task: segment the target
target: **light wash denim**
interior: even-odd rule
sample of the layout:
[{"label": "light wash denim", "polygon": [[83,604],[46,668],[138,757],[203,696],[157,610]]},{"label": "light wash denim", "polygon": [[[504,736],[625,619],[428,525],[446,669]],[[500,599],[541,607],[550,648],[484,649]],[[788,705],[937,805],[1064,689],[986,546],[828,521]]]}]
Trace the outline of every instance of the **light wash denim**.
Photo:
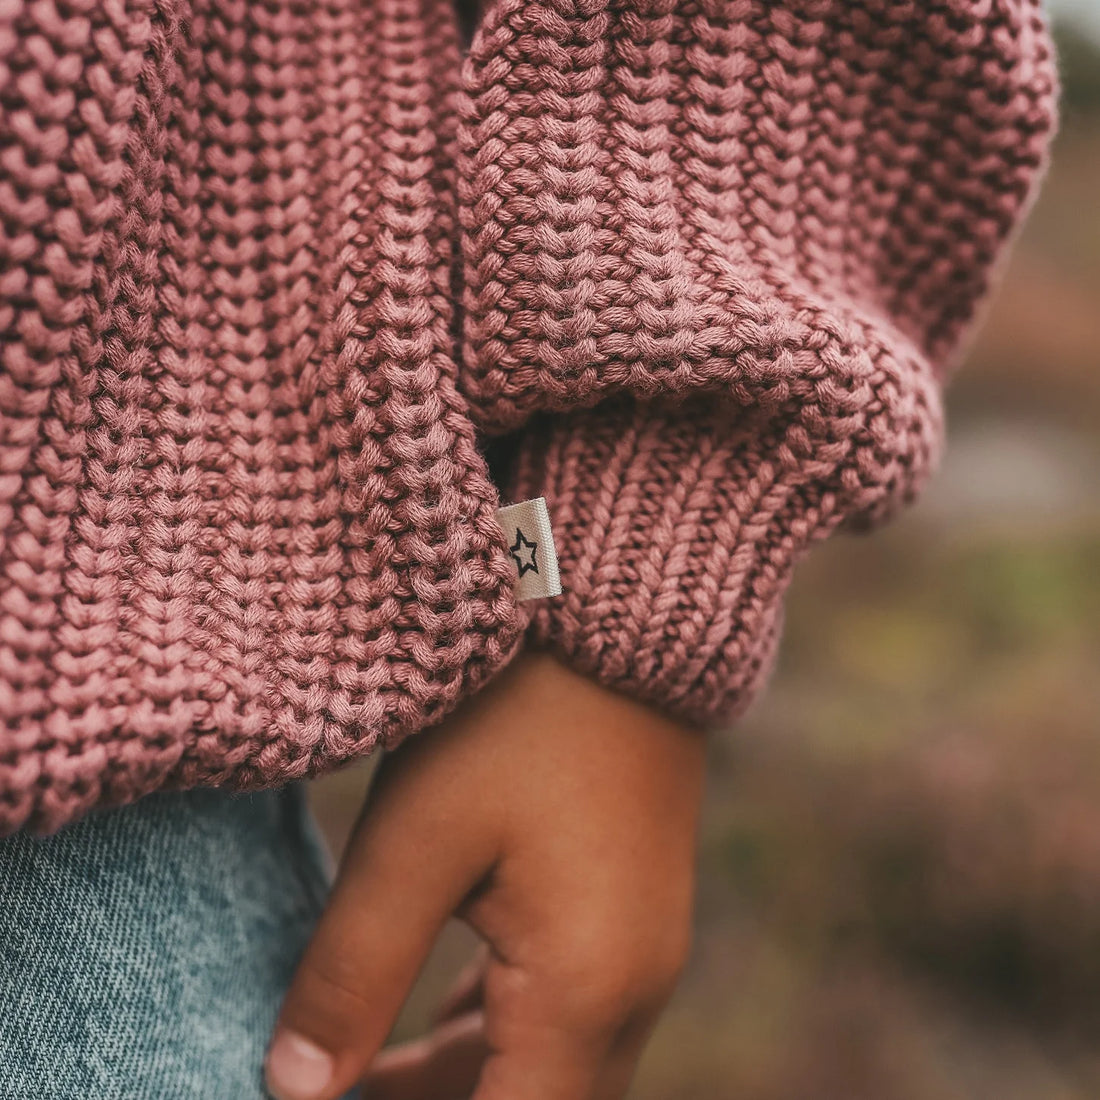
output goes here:
[{"label": "light wash denim", "polygon": [[157,794],[122,809],[96,813],[51,837],[16,836],[0,841],[0,1100],[260,1100],[263,1096],[262,1059],[281,998],[324,901],[329,877],[328,859],[306,805],[302,787],[244,795],[212,790]]}]

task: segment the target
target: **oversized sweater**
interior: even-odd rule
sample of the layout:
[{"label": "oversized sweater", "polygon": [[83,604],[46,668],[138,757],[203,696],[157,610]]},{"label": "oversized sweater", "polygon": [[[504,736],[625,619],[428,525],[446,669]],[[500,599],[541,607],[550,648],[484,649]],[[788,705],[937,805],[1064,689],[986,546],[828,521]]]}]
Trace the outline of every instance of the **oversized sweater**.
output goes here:
[{"label": "oversized sweater", "polygon": [[[930,471],[941,442],[941,382],[1044,162],[1055,97],[1051,47],[1035,0],[484,0],[467,37],[451,0],[6,0],[0,15],[0,828],[50,830],[89,809],[169,785],[268,785],[315,773],[431,725],[500,670],[525,642],[551,648],[587,675],[695,722],[724,722],[744,708],[773,662],[790,571],[809,546],[842,525],[864,528],[913,496]],[[513,537],[495,515],[500,504],[542,496],[553,524],[563,595],[522,603],[517,596]],[[490,476],[487,453],[509,455]]]}]

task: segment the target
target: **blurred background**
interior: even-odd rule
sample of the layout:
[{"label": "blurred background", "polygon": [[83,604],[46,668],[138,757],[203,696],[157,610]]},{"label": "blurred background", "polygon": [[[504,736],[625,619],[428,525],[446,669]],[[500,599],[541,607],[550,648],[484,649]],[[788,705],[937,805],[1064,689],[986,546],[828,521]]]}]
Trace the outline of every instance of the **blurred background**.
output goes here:
[{"label": "blurred background", "polygon": [[[640,1068],[631,1100],[1093,1100],[1100,1095],[1100,0],[1050,2],[1064,71],[1063,121],[1048,180],[983,328],[949,393],[950,444],[945,466],[920,503],[891,526],[868,537],[843,536],[816,549],[795,580],[779,667],[767,694],[739,726],[714,738],[701,859],[697,938],[693,960]],[[414,1033],[471,948],[470,935],[456,926],[442,940],[398,1029]],[[366,774],[360,767],[320,781],[313,789],[316,810],[338,850],[362,795]]]}]

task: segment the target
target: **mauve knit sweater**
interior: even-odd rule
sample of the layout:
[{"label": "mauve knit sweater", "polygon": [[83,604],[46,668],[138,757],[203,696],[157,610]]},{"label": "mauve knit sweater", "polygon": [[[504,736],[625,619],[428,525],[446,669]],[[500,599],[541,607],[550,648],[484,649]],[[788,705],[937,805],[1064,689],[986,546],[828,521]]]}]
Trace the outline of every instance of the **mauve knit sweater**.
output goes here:
[{"label": "mauve knit sweater", "polygon": [[[0,831],[53,829],[97,804],[125,802],[162,785],[267,785],[314,773],[431,724],[501,669],[527,637],[612,687],[706,724],[736,715],[771,668],[790,570],[809,545],[842,525],[866,526],[912,496],[932,466],[941,438],[940,383],[1044,162],[1055,102],[1051,46],[1034,0],[485,0],[468,40],[450,0],[0,0]],[[556,532],[564,595],[519,604],[499,504],[545,495]],[[484,455],[502,440],[513,459],[494,482]]]}]

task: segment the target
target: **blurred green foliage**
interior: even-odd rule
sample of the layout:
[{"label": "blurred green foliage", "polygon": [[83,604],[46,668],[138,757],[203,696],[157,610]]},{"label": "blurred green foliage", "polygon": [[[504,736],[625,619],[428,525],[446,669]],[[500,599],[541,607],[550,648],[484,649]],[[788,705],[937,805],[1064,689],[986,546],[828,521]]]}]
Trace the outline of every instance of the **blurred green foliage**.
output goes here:
[{"label": "blurred green foliage", "polygon": [[1100,48],[1094,39],[1071,23],[1058,21],[1053,28],[1057,48],[1062,87],[1062,102],[1064,116],[1072,120],[1079,115],[1091,115],[1100,112]]}]

